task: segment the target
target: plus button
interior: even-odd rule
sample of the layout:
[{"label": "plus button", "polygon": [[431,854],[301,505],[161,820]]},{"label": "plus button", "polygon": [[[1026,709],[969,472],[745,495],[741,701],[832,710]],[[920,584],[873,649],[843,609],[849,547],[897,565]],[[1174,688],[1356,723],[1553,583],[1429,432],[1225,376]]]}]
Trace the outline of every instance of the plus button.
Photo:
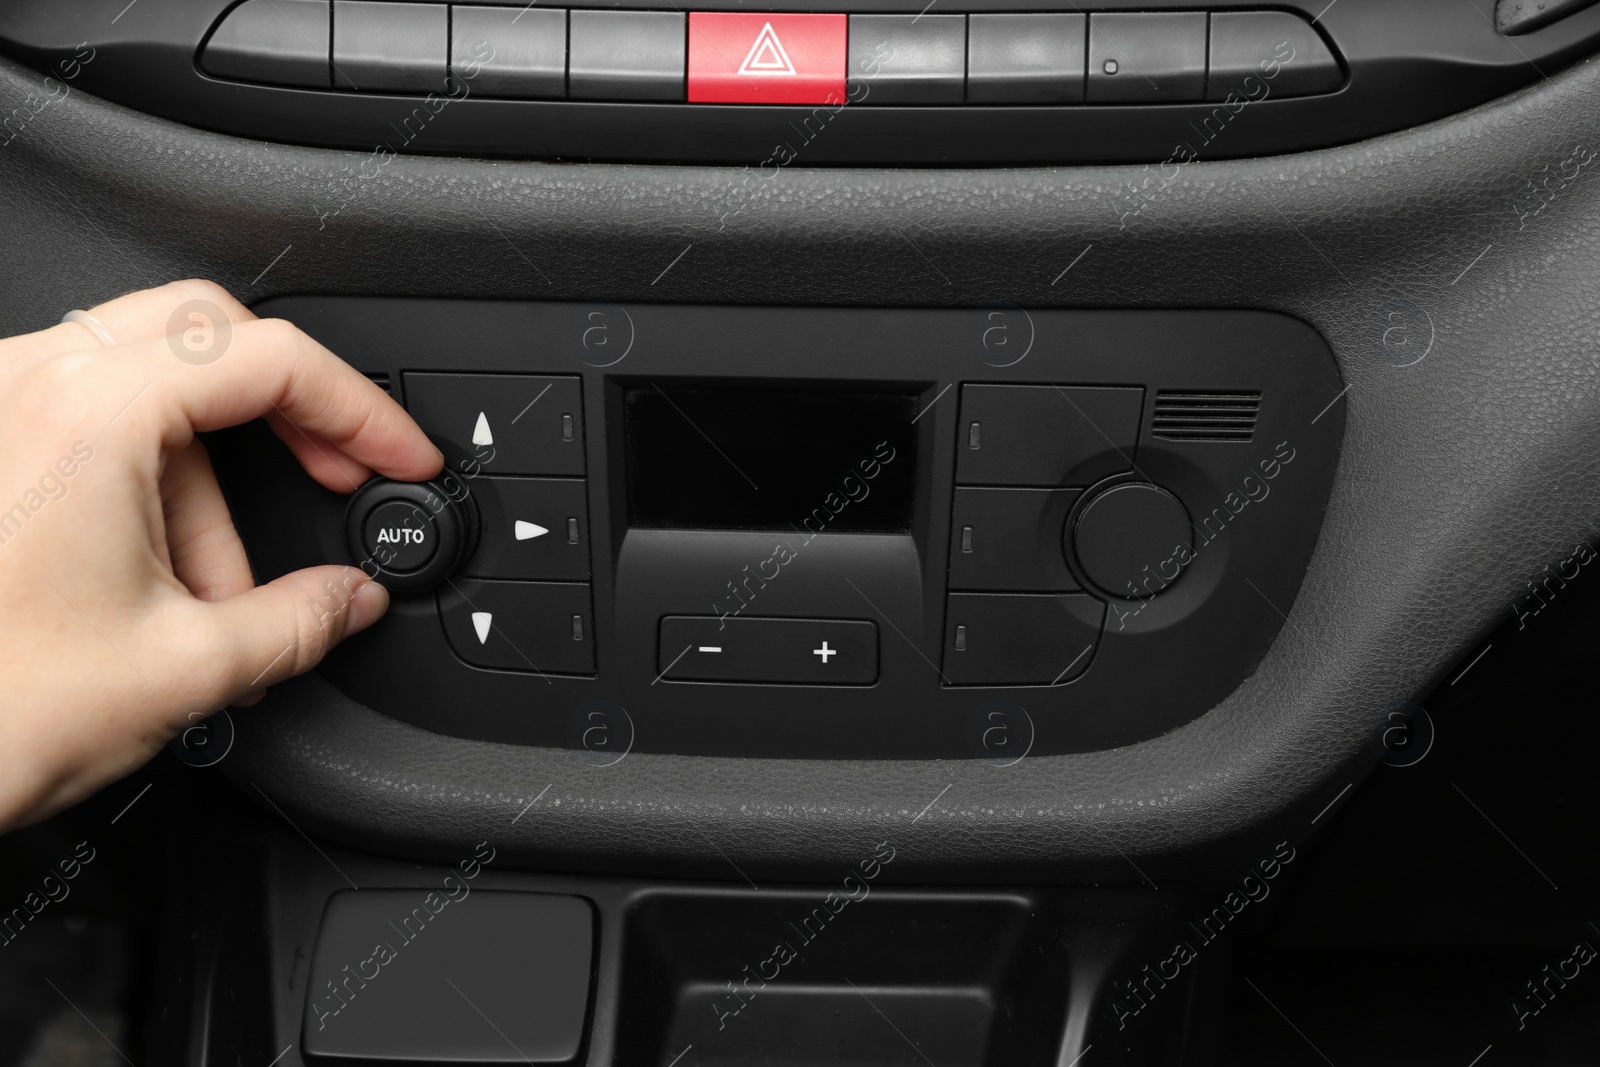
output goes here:
[{"label": "plus button", "polygon": [[824,664],[828,664],[830,656],[837,655],[839,650],[830,649],[826,640],[824,640],[819,649],[812,650],[812,654],[819,656]]}]

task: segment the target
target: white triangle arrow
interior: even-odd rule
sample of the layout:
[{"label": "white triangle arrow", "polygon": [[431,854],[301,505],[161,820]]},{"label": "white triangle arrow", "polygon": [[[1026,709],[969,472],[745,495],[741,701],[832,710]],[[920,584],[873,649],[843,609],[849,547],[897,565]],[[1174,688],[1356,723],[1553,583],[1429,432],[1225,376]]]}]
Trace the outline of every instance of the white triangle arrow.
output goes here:
[{"label": "white triangle arrow", "polygon": [[479,611],[471,613],[471,620],[475,631],[481,644],[485,644],[491,630],[492,620],[492,613]]},{"label": "white triangle arrow", "polygon": [[477,418],[470,443],[476,446],[490,446],[495,442],[485,413],[480,411]]},{"label": "white triangle arrow", "polygon": [[514,526],[516,540],[526,540],[543,536],[549,532],[547,528],[534,523],[516,519]]}]

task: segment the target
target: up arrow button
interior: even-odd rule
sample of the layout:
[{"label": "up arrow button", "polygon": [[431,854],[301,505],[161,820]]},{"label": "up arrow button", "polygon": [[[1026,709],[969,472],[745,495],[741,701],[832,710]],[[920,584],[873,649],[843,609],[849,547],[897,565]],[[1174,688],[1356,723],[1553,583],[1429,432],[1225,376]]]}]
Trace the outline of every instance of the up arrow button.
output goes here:
[{"label": "up arrow button", "polygon": [[580,379],[572,376],[469,373],[406,372],[402,376],[404,398],[409,412],[446,456],[447,466],[471,479],[484,475],[562,476],[579,477],[585,475],[582,388]]}]

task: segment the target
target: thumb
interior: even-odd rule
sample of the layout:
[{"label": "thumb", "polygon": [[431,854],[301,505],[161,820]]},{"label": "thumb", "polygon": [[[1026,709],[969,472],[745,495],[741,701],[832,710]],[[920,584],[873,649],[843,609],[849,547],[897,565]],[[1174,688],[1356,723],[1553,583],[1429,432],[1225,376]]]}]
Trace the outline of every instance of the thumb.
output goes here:
[{"label": "thumb", "polygon": [[356,567],[320,566],[293,572],[246,592],[206,605],[233,655],[229,658],[231,675],[224,683],[234,705],[243,706],[259,701],[266,687],[314,668],[338,642],[368,627],[384,614],[390,601],[387,591]]}]

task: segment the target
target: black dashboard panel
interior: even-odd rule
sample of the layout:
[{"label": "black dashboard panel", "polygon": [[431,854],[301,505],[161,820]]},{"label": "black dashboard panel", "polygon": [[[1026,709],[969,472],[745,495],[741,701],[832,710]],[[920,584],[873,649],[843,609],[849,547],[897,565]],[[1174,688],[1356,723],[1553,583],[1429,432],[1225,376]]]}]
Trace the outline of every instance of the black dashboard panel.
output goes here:
[{"label": "black dashboard panel", "polygon": [[[794,166],[907,164],[975,166],[1131,162],[1159,164],[1162,186],[1185,164],[1342,144],[1438,119],[1531,83],[1591,51],[1600,37],[1600,8],[1586,9],[1513,38],[1498,32],[1489,6],[1451,0],[1295,0],[1268,10],[1252,0],[1218,0],[1199,9],[1181,0],[1106,0],[1087,6],[1060,0],[948,0],[929,14],[920,0],[883,0],[867,12],[847,0],[772,0],[754,15],[738,0],[706,0],[692,9],[640,0],[576,0],[520,17],[510,6],[341,0],[144,0],[127,10],[118,0],[11,0],[0,9],[0,48],[65,85],[193,126],[267,140],[355,149],[370,154],[368,170],[403,152],[565,160],[698,162],[741,165],[752,189]],[[845,20],[851,28],[833,30],[830,83],[790,104],[783,92],[727,93],[747,37],[754,41],[744,59],[772,69],[805,61],[763,44],[767,27],[797,18]],[[695,18],[749,20],[735,38],[722,40]],[[1006,21],[1043,14],[1074,20],[1067,30]],[[697,77],[697,54],[710,59],[705,78]]]},{"label": "black dashboard panel", "polygon": [[[1256,672],[1214,710],[1154,740],[1115,749],[1027,760],[1001,771],[990,760],[760,760],[637,753],[605,770],[564,748],[483,743],[427,732],[364,708],[317,675],[275,687],[261,707],[232,713],[238,739],[220,768],[252,798],[259,787],[300,827],[372,849],[452,861],[490,836],[511,862],[729,875],[729,858],[755,879],[779,867],[804,880],[894,833],[909,879],[1134,878],[1126,855],[1153,879],[1186,876],[1197,850],[1251,863],[1277,817],[1321,829],[1337,814],[1395,705],[1459,676],[1479,639],[1529,596],[1527,585],[1593,535],[1597,486],[1593,213],[1600,190],[1589,167],[1600,66],[1584,62],[1467,114],[1348,149],[1189,165],[1166,187],[1141,167],[956,170],[788,168],[775,195],[732,201],[734,173],[710,167],[545,165],[399,155],[364,171],[366,155],[247,141],[159,120],[77,91],[44,99],[38,71],[0,59],[0,112],[13,116],[0,170],[0,231],[14,250],[1,317],[9,334],[49,327],[63,312],[181,276],[215,277],[253,307],[284,293],[330,293],[535,300],[896,306],[1258,308],[1306,321],[1328,342],[1348,391],[1339,465],[1316,553],[1285,624]],[[549,785],[533,816],[516,816]]]},{"label": "black dashboard panel", "polygon": [[[1126,745],[1170,730],[1218,703],[1256,667],[1291,608],[1320,527],[1342,431],[1342,382],[1321,339],[1285,315],[1238,311],[856,310],[444,301],[300,296],[268,301],[256,311],[289,319],[394,390],[448,457],[439,492],[478,516],[477,548],[434,589],[399,596],[387,619],[335,652],[323,673],[361,703],[429,730],[470,738],[579,749],[776,757],[1008,759]],[[413,503],[385,506],[379,484],[350,504],[305,478],[285,452],[247,431],[217,439],[216,462],[260,578],[317,562],[359,562],[382,577],[399,553],[447,528]],[[362,543],[346,534],[397,507],[413,510]]]}]

